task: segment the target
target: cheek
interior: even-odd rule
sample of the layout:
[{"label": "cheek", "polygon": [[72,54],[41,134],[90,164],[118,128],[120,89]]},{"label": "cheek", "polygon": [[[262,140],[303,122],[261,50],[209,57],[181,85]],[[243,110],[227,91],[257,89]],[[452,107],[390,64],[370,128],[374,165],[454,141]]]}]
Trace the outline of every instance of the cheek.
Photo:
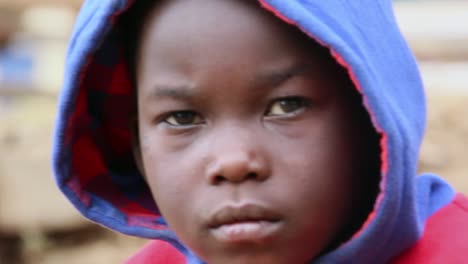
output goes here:
[{"label": "cheek", "polygon": [[154,133],[146,133],[150,136],[145,136],[145,130],[141,131],[142,136],[141,149],[144,171],[149,186],[161,212],[166,217],[176,216],[187,211],[185,210],[174,210],[174,208],[181,208],[185,206],[187,198],[191,196],[191,191],[196,184],[191,177],[188,177],[187,172],[197,173],[195,169],[181,151],[174,147],[161,137],[159,137]]},{"label": "cheek", "polygon": [[186,162],[182,162],[182,158],[178,155],[174,153],[163,152],[164,148],[162,147],[157,149],[151,149],[148,151],[143,150],[144,165],[148,184],[152,193],[153,197],[157,204],[159,210],[171,229],[184,241],[191,241],[193,237],[197,237],[196,230],[193,226],[193,222],[186,220],[193,218],[195,205],[197,204],[196,193],[196,184],[186,172],[195,173],[193,169],[187,167]]},{"label": "cheek", "polygon": [[279,179],[287,188],[281,190],[286,196],[295,197],[295,202],[302,203],[313,211],[317,208],[322,208],[323,204],[334,204],[336,208],[345,208],[352,192],[353,170],[353,148],[349,136],[351,134],[349,125],[343,121],[346,116],[336,110],[322,113],[321,118],[302,123],[301,128],[296,130],[293,137],[282,139],[269,139],[278,144],[270,145],[271,153],[275,153],[274,169]]},{"label": "cheek", "polygon": [[337,111],[333,109],[329,111],[325,111],[318,116],[304,121],[290,129],[288,128],[283,138],[277,138],[275,134],[268,141],[276,143],[269,146],[270,152],[275,154],[278,163],[287,168],[301,168],[302,171],[308,171],[315,174],[330,175],[338,174],[338,171],[347,172],[350,165],[352,164],[351,159],[354,153],[353,140],[352,138],[353,134],[351,127],[345,116]]},{"label": "cheek", "polygon": [[204,252],[205,242],[203,242],[204,234],[200,227],[201,215],[203,216],[204,209],[214,200],[207,200],[205,196],[209,196],[202,180],[203,174],[202,168],[203,164],[203,158],[196,154],[196,147],[178,148],[174,148],[174,144],[169,143],[167,138],[155,137],[153,139],[147,138],[145,143],[142,147],[142,153],[147,181],[150,187],[153,196],[163,217],[164,217],[169,226],[186,245],[197,252]]}]

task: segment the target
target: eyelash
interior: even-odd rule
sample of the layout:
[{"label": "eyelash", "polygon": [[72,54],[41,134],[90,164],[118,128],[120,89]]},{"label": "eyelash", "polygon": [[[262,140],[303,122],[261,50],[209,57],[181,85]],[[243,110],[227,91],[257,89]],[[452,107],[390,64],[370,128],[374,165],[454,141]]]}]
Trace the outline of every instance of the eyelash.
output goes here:
[{"label": "eyelash", "polygon": [[[290,96],[288,97],[284,97],[274,100],[269,106],[266,112],[265,111],[265,116],[272,117],[289,117],[298,115],[302,113],[308,108],[312,106],[312,104],[311,100],[304,97],[296,96]],[[286,102],[290,103],[294,103],[296,105],[292,105],[292,109],[286,110],[282,107],[289,107],[286,105],[277,105],[286,113],[280,114],[275,114],[273,112],[272,114],[273,110],[278,110],[278,108],[275,108],[275,104],[286,103]],[[291,105],[288,106],[291,107]]]},{"label": "eyelash", "polygon": [[[308,108],[312,106],[311,100],[304,97],[296,96],[289,96],[276,99],[270,104],[264,114],[267,118],[286,118],[298,115],[302,113]],[[180,111],[174,111],[169,113],[162,118],[162,122],[172,127],[181,128],[186,128],[204,124],[205,121],[203,119],[197,112],[190,110],[182,110]],[[295,103],[292,105],[292,109],[286,110],[284,109],[288,107],[286,104],[278,105],[282,103]],[[186,124],[180,124],[180,118],[188,118]],[[285,113],[272,113],[279,110]],[[184,117],[183,115],[189,115]]]},{"label": "eyelash", "polygon": [[[163,118],[163,122],[173,127],[189,127],[198,125],[203,124],[203,120],[199,114],[194,111],[188,110],[184,110],[180,111],[177,111],[171,112],[168,114]],[[181,118],[183,119],[184,117],[180,115],[188,115],[190,116],[185,116],[185,118],[189,118],[189,124],[173,124],[175,123],[169,120],[174,119],[172,120],[178,122],[181,120],[177,120],[177,118]],[[196,120],[196,122],[193,121]],[[176,116],[179,115],[178,117]]]}]

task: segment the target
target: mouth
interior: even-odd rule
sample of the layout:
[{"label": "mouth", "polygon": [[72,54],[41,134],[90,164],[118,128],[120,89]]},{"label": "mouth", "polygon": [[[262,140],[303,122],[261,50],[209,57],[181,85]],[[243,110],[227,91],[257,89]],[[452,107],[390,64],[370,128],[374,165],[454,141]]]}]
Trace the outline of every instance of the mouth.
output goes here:
[{"label": "mouth", "polygon": [[240,243],[245,242],[264,243],[274,238],[279,232],[283,225],[282,217],[279,213],[262,206],[251,204],[245,204],[247,205],[235,206],[225,206],[214,213],[208,226],[210,231],[218,241],[228,243]]}]

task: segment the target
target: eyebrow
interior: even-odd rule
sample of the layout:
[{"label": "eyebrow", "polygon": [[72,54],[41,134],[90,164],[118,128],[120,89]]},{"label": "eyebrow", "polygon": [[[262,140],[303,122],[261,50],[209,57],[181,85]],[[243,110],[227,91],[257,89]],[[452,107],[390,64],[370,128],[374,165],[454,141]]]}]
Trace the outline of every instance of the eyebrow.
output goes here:
[{"label": "eyebrow", "polygon": [[301,76],[307,73],[311,66],[309,63],[300,62],[302,63],[297,63],[282,69],[272,71],[263,73],[256,77],[255,81],[260,84],[266,84],[274,86],[277,86],[290,79],[297,76]]},{"label": "eyebrow", "polygon": [[194,93],[192,88],[191,90],[189,86],[181,85],[173,85],[175,86],[167,85],[154,85],[152,93],[151,91],[150,98],[153,99],[159,99],[166,98],[180,100],[188,100],[194,96]]},{"label": "eyebrow", "polygon": [[[310,64],[306,63],[296,63],[289,67],[277,70],[267,71],[258,75],[254,77],[254,83],[256,84],[272,86],[273,87],[278,86],[284,82],[296,76],[300,76],[305,74],[310,68]],[[150,95],[150,99],[159,99],[166,98],[178,100],[188,100],[192,99],[195,95],[194,89],[188,85],[176,85],[158,84],[153,87],[153,90]]]}]

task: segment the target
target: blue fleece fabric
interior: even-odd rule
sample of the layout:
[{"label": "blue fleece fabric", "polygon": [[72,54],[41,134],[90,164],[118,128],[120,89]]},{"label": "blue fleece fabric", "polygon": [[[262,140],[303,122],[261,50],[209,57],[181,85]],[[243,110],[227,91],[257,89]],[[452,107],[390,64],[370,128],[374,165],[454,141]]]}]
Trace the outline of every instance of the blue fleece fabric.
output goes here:
[{"label": "blue fleece fabric", "polygon": [[[357,88],[362,94],[375,127],[383,136],[381,147],[383,151],[382,158],[381,192],[374,210],[375,215],[361,232],[350,241],[319,259],[313,263],[382,263],[401,253],[420,238],[426,219],[453,199],[454,193],[451,187],[435,175],[416,175],[419,149],[425,128],[426,112],[424,91],[416,62],[398,28],[393,14],[391,0],[362,0],[358,1],[342,0],[265,0],[260,3],[280,17],[297,26],[320,43],[330,48],[333,55],[349,72]],[[88,0],[84,5],[77,20],[67,57],[67,66],[63,89],[60,99],[54,143],[53,163],[57,184],[72,203],[83,215],[96,222],[122,233],[143,237],[168,241],[186,255],[189,263],[202,263],[176,237],[169,229],[157,211],[157,206],[150,198],[147,187],[141,185],[142,177],[135,169],[108,165],[124,161],[129,149],[114,151],[113,143],[104,143],[110,134],[99,135],[100,128],[109,126],[113,117],[110,109],[92,110],[96,108],[125,105],[124,101],[130,101],[129,88],[121,71],[115,69],[125,66],[115,21],[133,2],[128,0]],[[120,97],[112,97],[110,104],[102,102],[112,91],[126,88],[127,93]],[[79,164],[88,157],[97,157],[98,163],[89,158],[90,168],[100,168],[93,172]],[[137,214],[123,208],[129,204],[141,206]],[[111,184],[115,187],[102,190]],[[147,212],[144,217],[140,212]]]}]

